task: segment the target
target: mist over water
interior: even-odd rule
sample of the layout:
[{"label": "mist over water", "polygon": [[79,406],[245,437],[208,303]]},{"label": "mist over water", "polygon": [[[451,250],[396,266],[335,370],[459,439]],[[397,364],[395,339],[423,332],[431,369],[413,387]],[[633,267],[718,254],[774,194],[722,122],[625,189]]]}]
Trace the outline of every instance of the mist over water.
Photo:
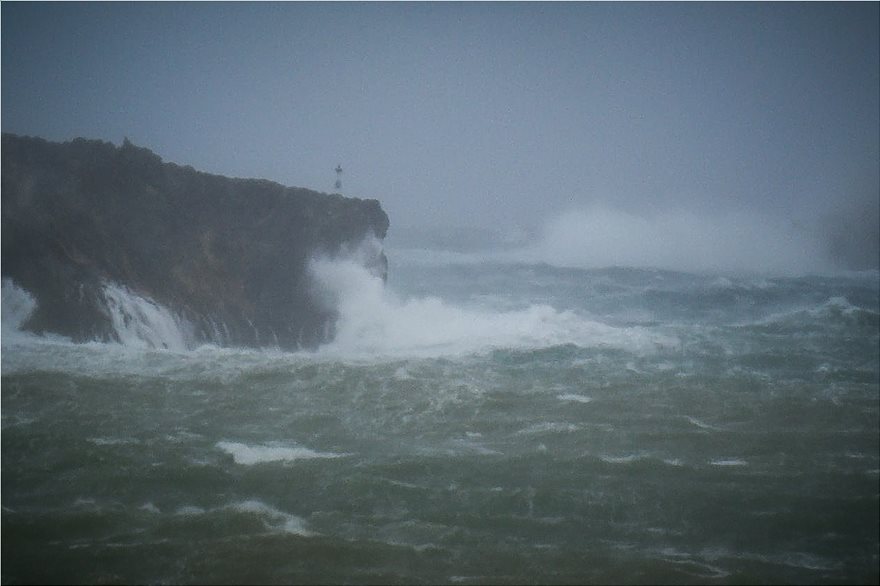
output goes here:
[{"label": "mist over water", "polygon": [[640,215],[607,207],[592,207],[559,214],[546,223],[536,243],[523,249],[524,258],[560,266],[587,268],[618,266],[704,272],[765,273],[779,275],[797,275],[826,272],[832,268],[819,241],[793,222],[763,215],[735,212],[713,215],[684,211]]},{"label": "mist over water", "polygon": [[876,239],[869,237],[879,220],[868,214],[839,214],[819,221],[819,217],[798,218],[744,211],[707,212],[703,210],[673,209],[661,212],[651,207],[637,212],[607,204],[596,205],[551,213],[532,230],[500,229],[496,226],[450,229],[448,247],[435,248],[444,230],[435,226],[432,236],[434,246],[421,247],[409,232],[400,241],[393,232],[389,238],[399,258],[437,265],[490,262],[513,263],[542,263],[557,267],[591,269],[618,267],[671,270],[707,274],[730,274],[776,276],[831,275],[853,270],[880,270]]}]

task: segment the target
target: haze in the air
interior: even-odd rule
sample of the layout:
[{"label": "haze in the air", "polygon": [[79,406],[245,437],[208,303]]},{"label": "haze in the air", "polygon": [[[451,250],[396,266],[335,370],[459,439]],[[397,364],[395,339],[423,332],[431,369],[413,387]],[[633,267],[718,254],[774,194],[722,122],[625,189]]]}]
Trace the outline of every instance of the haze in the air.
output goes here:
[{"label": "haze in the air", "polygon": [[578,265],[634,264],[690,269],[737,268],[806,270],[878,268],[880,199],[878,4],[866,3],[3,3],[2,8],[2,131],[65,141],[79,136],[121,143],[124,137],[173,162],[224,175],[256,177],[332,193],[338,164],[344,168],[341,191],[346,195],[379,199],[392,220],[389,239],[478,229],[551,260]]}]

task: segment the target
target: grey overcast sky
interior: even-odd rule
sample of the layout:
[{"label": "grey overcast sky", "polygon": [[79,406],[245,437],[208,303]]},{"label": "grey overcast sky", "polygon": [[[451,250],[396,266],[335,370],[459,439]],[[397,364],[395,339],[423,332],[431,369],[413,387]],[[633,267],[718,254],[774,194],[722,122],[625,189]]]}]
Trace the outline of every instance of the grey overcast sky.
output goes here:
[{"label": "grey overcast sky", "polygon": [[[880,77],[878,3],[497,3],[315,3],[285,2],[34,3],[2,2],[2,131],[64,141],[80,136],[121,143],[123,136],[171,161],[230,176],[267,178],[285,184],[332,192],[336,165],[342,163],[345,195],[380,199],[394,226],[452,225],[534,229],[555,215],[596,205],[642,215],[680,210],[717,217],[742,212],[789,219],[793,224],[815,226],[835,217],[839,227],[871,217],[880,198]],[[871,239],[876,219],[861,228]]]}]

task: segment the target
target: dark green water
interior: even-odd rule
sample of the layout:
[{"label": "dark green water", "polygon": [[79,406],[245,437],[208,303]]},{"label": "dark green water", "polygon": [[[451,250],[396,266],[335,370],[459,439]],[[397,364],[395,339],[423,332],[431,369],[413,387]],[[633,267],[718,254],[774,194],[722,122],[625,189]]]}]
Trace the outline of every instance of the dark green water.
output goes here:
[{"label": "dark green water", "polygon": [[2,390],[2,580],[9,583],[875,583],[880,579],[878,533],[880,481],[880,386],[877,273],[830,278],[751,279],[628,270],[576,271],[533,265],[413,265],[395,267],[394,297],[366,283],[345,288],[340,343],[314,354],[203,348],[180,353],[109,345],[75,345],[4,336]]}]

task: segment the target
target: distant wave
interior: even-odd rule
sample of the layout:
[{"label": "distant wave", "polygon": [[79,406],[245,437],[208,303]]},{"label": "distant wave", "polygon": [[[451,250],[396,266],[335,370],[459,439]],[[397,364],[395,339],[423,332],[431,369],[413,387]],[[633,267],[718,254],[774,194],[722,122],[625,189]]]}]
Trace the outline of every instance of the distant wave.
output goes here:
[{"label": "distant wave", "polygon": [[762,272],[787,275],[829,270],[819,245],[789,222],[757,214],[731,213],[712,216],[688,212],[670,212],[645,216],[599,207],[590,209],[569,211],[554,218],[546,224],[542,237],[527,253],[550,264],[583,267],[620,266],[647,267],[698,272]]},{"label": "distant wave", "polygon": [[295,515],[280,510],[270,506],[260,500],[252,499],[234,504],[226,507],[237,512],[248,514],[254,514],[266,519],[266,523],[269,528],[300,536],[306,537],[315,535],[307,529],[305,520]]},{"label": "distant wave", "polygon": [[748,462],[742,459],[738,458],[723,458],[719,459],[713,459],[708,463],[713,466],[730,467],[747,466]]},{"label": "distant wave", "polygon": [[[308,530],[306,521],[300,517],[280,510],[257,499],[250,499],[218,507],[207,509],[198,506],[186,505],[177,508],[174,515],[185,517],[198,517],[206,515],[225,515],[232,513],[255,516],[262,519],[265,527],[271,531],[296,535],[303,537],[310,537],[315,535],[312,531]],[[152,514],[161,514],[161,510],[151,502],[147,502],[139,508]]]},{"label": "distant wave", "polygon": [[556,396],[560,401],[568,401],[582,403],[588,403],[592,401],[592,398],[590,397],[578,394],[567,393]]},{"label": "distant wave", "polygon": [[803,328],[811,323],[824,322],[830,322],[848,326],[863,326],[875,330],[880,323],[880,311],[855,305],[844,296],[835,296],[813,305],[802,306],[771,314],[759,320],[738,324],[742,327],[778,327],[782,326],[798,328]]}]

